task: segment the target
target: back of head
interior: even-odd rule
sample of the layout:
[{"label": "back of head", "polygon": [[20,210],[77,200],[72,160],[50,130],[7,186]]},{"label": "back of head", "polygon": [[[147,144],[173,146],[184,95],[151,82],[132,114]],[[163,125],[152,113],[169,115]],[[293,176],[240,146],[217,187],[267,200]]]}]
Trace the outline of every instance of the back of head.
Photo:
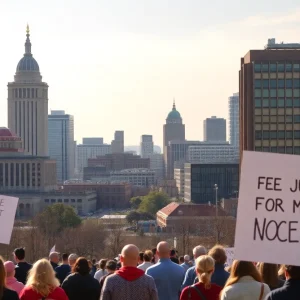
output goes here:
[{"label": "back of head", "polygon": [[79,257],[76,261],[72,269],[73,273],[77,273],[83,276],[84,276],[88,275],[90,271],[90,267],[87,259],[83,257]]},{"label": "back of head", "polygon": [[262,282],[262,278],[257,269],[252,262],[234,260],[234,261],[231,267],[230,277],[226,283],[225,287],[233,284],[239,281],[240,278],[244,276],[250,276],[255,280],[259,282]]},{"label": "back of head", "polygon": [[139,260],[142,261],[143,261],[144,252],[140,252],[139,255]]},{"label": "back of head", "polygon": [[188,255],[184,255],[184,261],[187,263],[189,263],[190,259],[190,256]]},{"label": "back of head", "polygon": [[48,260],[44,259],[41,259],[36,262],[33,266],[29,272],[28,278],[26,286],[28,286],[32,288],[38,293],[40,293],[43,297],[47,297],[51,291],[55,288],[59,286],[59,283],[55,276],[55,273],[51,265]]},{"label": "back of head", "polygon": [[173,249],[170,251],[170,255],[171,257],[176,256],[176,251],[177,250]]},{"label": "back of head", "polygon": [[179,258],[179,262],[181,263],[185,263],[183,262],[185,261],[183,256],[180,256]]},{"label": "back of head", "polygon": [[11,261],[6,261],[4,264],[5,269],[6,273],[6,277],[9,278],[14,277],[15,275],[15,266],[13,262]]},{"label": "back of head", "polygon": [[113,260],[109,260],[106,264],[106,269],[110,271],[115,271],[117,268],[117,263]]},{"label": "back of head", "polygon": [[196,259],[195,266],[198,276],[200,282],[202,282],[205,286],[205,288],[209,288],[210,284],[211,277],[213,273],[215,264],[214,260],[211,256],[205,255],[201,255],[203,256],[200,256]]},{"label": "back of head", "polygon": [[151,250],[147,250],[144,252],[143,259],[145,262],[151,262],[153,257],[153,254]]},{"label": "back of head", "polygon": [[136,245],[130,244],[128,245],[127,245],[122,249],[120,259],[123,267],[129,266],[134,267],[136,267],[138,263],[139,257],[139,250]]},{"label": "back of head", "polygon": [[258,269],[264,283],[268,284],[271,288],[276,288],[278,285],[278,269],[277,264],[263,263],[259,263]]},{"label": "back of head", "polygon": [[219,245],[217,245],[210,249],[210,252],[209,250],[208,255],[212,257],[215,261],[218,264],[222,264],[223,266],[226,262],[227,258],[226,253],[223,247]]},{"label": "back of head", "polygon": [[170,248],[169,244],[165,241],[161,241],[163,242],[158,243],[157,248],[157,255],[161,258],[169,258],[170,256]]},{"label": "back of head", "polygon": [[17,248],[14,250],[14,254],[17,259],[20,260],[20,261],[25,259],[25,248]]},{"label": "back of head", "polygon": [[300,280],[300,266],[285,265],[285,267],[286,271],[291,279]]},{"label": "back of head", "polygon": [[107,259],[101,259],[99,262],[99,268],[103,270],[105,269],[107,261]]},{"label": "back of head", "polygon": [[2,299],[3,295],[4,288],[6,287],[6,270],[5,272],[4,262],[1,256],[0,257],[0,299]]},{"label": "back of head", "polygon": [[63,252],[62,257],[63,262],[69,261],[68,260],[69,254],[68,253],[64,253]]},{"label": "back of head", "polygon": [[78,255],[74,253],[73,253],[71,254],[70,254],[68,258],[69,264],[71,266],[73,266],[78,258]]},{"label": "back of head", "polygon": [[59,253],[57,252],[51,252],[49,256],[49,260],[52,262],[53,262],[57,263],[59,260]]},{"label": "back of head", "polygon": [[200,245],[196,246],[193,250],[194,259],[195,258],[197,258],[202,255],[206,255],[207,253],[207,251],[205,247]]}]

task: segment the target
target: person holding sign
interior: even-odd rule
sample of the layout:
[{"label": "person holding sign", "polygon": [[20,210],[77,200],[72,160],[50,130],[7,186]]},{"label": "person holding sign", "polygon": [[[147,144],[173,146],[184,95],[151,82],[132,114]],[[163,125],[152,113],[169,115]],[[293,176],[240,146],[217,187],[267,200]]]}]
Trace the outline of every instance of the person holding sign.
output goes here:
[{"label": "person holding sign", "polygon": [[270,289],[268,285],[262,282],[261,276],[255,266],[252,262],[241,261],[235,260],[233,263],[230,276],[221,294],[221,300],[258,300],[263,300],[267,295],[270,291]]}]

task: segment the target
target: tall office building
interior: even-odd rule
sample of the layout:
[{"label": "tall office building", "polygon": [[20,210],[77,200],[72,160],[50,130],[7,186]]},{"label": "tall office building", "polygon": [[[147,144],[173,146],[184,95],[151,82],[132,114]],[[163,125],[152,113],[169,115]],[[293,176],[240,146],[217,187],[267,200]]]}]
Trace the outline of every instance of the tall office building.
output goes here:
[{"label": "tall office building", "polygon": [[233,96],[228,97],[228,105],[229,119],[228,117],[229,123],[229,140],[231,145],[234,146],[239,147],[239,93],[234,93]]},{"label": "tall office building", "polygon": [[215,116],[210,117],[212,118],[207,118],[207,119],[203,121],[203,131],[204,141],[209,142],[214,141],[212,142],[219,141],[226,141],[226,120],[222,118],[218,118]]},{"label": "tall office building", "polygon": [[140,149],[140,153],[142,158],[149,158],[154,152],[154,146],[153,139],[152,135],[143,135],[141,136]]},{"label": "tall office building", "polygon": [[49,152],[50,158],[56,160],[57,166],[57,180],[60,182],[70,179],[74,178],[75,164],[75,158],[74,135],[74,117],[71,115],[65,114],[65,111],[58,110],[60,111],[51,111],[51,113],[48,117],[48,134]]},{"label": "tall office building", "polygon": [[31,45],[29,27],[27,26],[25,49],[25,53],[22,59],[19,61],[14,78],[14,82],[8,82],[8,128],[21,137],[24,149],[26,153],[37,156],[48,156],[48,122],[47,118],[48,112],[48,83],[42,82],[42,78],[37,61],[33,57],[31,51]]},{"label": "tall office building", "polygon": [[270,39],[264,50],[251,50],[241,59],[240,82],[240,147],[241,159],[243,150],[250,150],[294,154],[300,154],[300,44],[276,44],[274,39]]},{"label": "tall office building", "polygon": [[112,153],[124,153],[124,131],[115,131],[114,138],[114,139],[111,144],[111,147]]}]

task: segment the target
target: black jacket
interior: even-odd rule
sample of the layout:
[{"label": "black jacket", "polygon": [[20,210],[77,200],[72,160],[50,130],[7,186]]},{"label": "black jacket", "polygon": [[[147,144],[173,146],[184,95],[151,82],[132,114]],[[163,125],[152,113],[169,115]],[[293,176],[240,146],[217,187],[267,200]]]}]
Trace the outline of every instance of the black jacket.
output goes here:
[{"label": "black jacket", "polygon": [[21,282],[25,285],[27,280],[27,276],[29,271],[32,267],[32,265],[26,262],[20,262],[16,265],[15,270],[15,278],[20,282]]},{"label": "black jacket", "polygon": [[74,273],[70,275],[63,281],[62,287],[65,291],[69,299],[70,300],[81,300],[85,299],[92,300],[99,300],[100,296],[100,286],[99,281],[93,278],[90,274],[83,276],[77,273]]},{"label": "black jacket", "polygon": [[60,283],[61,285],[65,279],[71,272],[71,268],[70,266],[66,264],[63,264],[55,268],[56,276],[59,279]]},{"label": "black jacket", "polygon": [[299,300],[300,298],[300,280],[290,279],[288,280],[287,280],[283,286],[283,287],[277,289],[269,293],[266,299],[267,300]]},{"label": "black jacket", "polygon": [[3,298],[2,296],[1,300],[19,300],[18,294],[14,291],[10,290],[6,288],[4,288]]}]

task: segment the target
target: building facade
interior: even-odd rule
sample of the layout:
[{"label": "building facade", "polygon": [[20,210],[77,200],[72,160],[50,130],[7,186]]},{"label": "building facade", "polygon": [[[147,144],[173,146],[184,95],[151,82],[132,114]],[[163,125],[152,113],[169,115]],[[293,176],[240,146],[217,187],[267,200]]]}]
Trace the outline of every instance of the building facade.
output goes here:
[{"label": "building facade", "polygon": [[70,179],[74,177],[75,167],[75,158],[74,135],[74,116],[67,114],[63,111],[51,111],[51,113],[48,117],[48,136],[49,152],[50,158],[56,161],[57,175],[57,180],[60,182]]},{"label": "building facade", "polygon": [[[185,201],[201,204],[215,203],[217,197],[218,201],[222,198],[229,198],[234,195],[235,195],[239,188],[239,163],[207,164],[197,164],[185,163],[185,186],[184,190],[185,194]],[[216,191],[215,185],[217,185],[217,189]]]},{"label": "building facade", "polygon": [[111,144],[111,147],[112,153],[124,153],[124,131],[115,131],[114,138],[114,139]]},{"label": "building facade", "polygon": [[300,155],[300,44],[275,44],[275,41],[262,50],[251,50],[241,59],[240,82],[240,155],[242,160],[242,154],[243,150],[283,153]]},{"label": "building facade", "polygon": [[25,46],[25,53],[22,59],[19,61],[14,78],[14,82],[8,82],[8,128],[21,137],[24,150],[27,154],[38,156],[48,156],[48,123],[47,119],[48,111],[48,83],[42,82],[42,78],[37,61],[33,57],[31,51],[31,45],[29,29],[27,25],[27,30]]},{"label": "building facade", "polygon": [[83,137],[82,142],[83,145],[103,145],[103,138],[101,137]]},{"label": "building facade", "polygon": [[229,119],[228,117],[229,123],[229,140],[230,144],[234,146],[239,147],[239,93],[234,93],[233,95],[228,98],[228,105]]},{"label": "building facade", "polygon": [[152,135],[143,135],[141,136],[140,149],[140,153],[142,158],[150,158],[150,157],[154,152],[154,146],[153,139]]},{"label": "building facade", "polygon": [[178,196],[181,198],[185,197],[184,196],[184,186],[185,184],[184,179],[185,181],[184,174],[184,168],[175,168],[174,171],[174,178],[176,182],[176,184],[178,191]]},{"label": "building facade", "polygon": [[225,142],[226,140],[226,120],[222,118],[218,118],[215,116],[210,117],[212,118],[207,118],[207,119],[203,121],[203,133],[204,141],[209,142],[221,141]]},{"label": "building facade", "polygon": [[155,171],[156,179],[158,182],[164,178],[164,163],[163,154],[155,153],[151,155],[150,154],[149,160],[150,158],[150,169]]}]

